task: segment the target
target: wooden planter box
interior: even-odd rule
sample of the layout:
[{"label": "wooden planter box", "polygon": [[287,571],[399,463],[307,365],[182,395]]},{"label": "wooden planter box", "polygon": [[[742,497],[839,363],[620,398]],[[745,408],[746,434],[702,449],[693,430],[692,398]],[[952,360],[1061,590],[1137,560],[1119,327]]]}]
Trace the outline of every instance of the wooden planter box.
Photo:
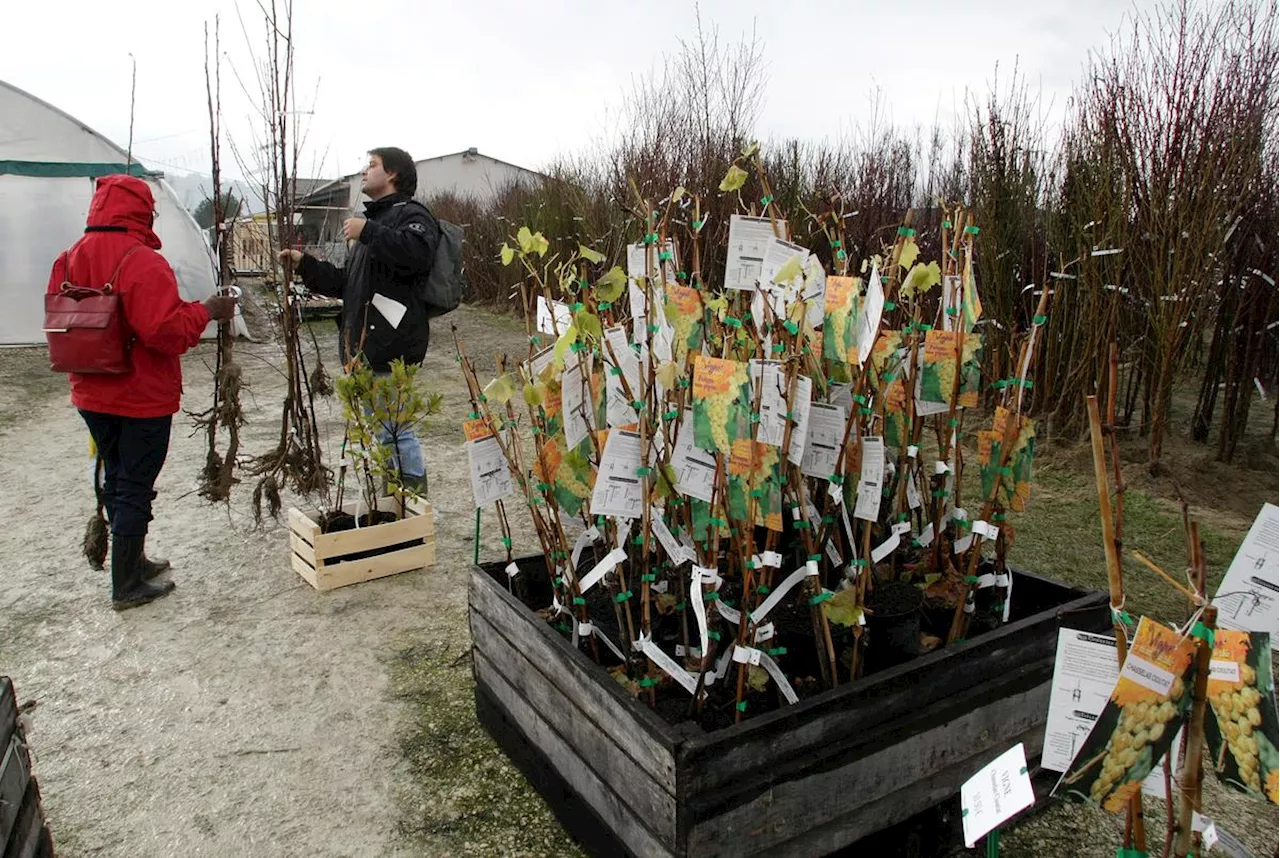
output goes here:
[{"label": "wooden planter box", "polygon": [[53,854],[51,836],[45,824],[38,786],[31,769],[31,760],[23,732],[19,725],[15,690],[9,677],[0,677],[0,855],[16,858],[44,858]]},{"label": "wooden planter box", "polygon": [[[288,512],[292,563],[293,569],[317,590],[324,591],[434,565],[436,557],[432,508],[428,502],[408,499],[406,517],[398,521],[330,533],[322,533],[319,522],[321,513],[317,511],[304,512],[291,507]],[[354,515],[365,511],[362,503],[357,501],[343,505],[343,512]],[[393,497],[378,500],[379,510],[395,510],[398,503]]]},{"label": "wooden planter box", "polygon": [[[561,821],[592,854],[644,856],[823,856],[945,801],[982,765],[1019,741],[1034,762],[1040,755],[1059,626],[1102,632],[1111,628],[1106,596],[1016,571],[1012,621],[997,630],[710,734],[691,722],[673,726],[623,691],[616,681],[506,590],[505,562],[472,569],[469,594],[477,716],[552,807]],[[518,561],[531,576],[546,575],[543,557]]]}]

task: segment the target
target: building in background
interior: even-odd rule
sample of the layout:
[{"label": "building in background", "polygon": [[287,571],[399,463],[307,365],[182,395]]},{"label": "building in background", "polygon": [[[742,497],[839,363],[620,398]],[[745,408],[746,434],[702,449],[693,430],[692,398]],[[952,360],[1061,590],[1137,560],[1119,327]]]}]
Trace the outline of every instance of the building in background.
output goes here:
[{"label": "building in background", "polygon": [[[449,195],[471,199],[482,204],[491,202],[504,190],[516,184],[541,184],[546,178],[543,174],[479,153],[475,147],[461,152],[415,161],[418,174],[417,197],[429,202],[434,196]],[[345,259],[345,244],[342,238],[342,223],[349,216],[360,211],[365,198],[360,194],[360,174],[352,174],[322,185],[306,195],[299,194],[295,209],[300,214],[299,229],[308,250],[316,255],[339,264]]]}]

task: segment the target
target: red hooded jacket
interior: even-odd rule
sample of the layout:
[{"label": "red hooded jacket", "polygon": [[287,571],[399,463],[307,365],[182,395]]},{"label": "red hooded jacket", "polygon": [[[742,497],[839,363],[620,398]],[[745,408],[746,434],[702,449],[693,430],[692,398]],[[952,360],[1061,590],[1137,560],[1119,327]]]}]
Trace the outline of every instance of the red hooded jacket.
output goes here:
[{"label": "red hooded jacket", "polygon": [[173,269],[157,251],[162,245],[153,230],[154,197],[146,181],[122,174],[99,178],[87,218],[86,234],[54,263],[47,290],[54,294],[65,280],[78,286],[100,287],[108,281],[129,249],[137,248],[124,263],[113,285],[120,297],[125,320],[135,339],[130,352],[133,372],[123,375],[69,374],[72,403],[79,409],[128,417],[142,418],[168,416],[179,411],[182,388],[180,355],[197,344],[211,317],[201,303],[181,301]]}]

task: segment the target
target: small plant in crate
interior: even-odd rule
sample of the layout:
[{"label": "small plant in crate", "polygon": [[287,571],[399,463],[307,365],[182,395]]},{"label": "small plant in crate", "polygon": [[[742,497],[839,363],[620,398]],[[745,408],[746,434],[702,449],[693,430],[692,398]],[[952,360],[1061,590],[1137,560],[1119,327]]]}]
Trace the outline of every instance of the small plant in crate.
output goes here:
[{"label": "small plant in crate", "polygon": [[[334,510],[325,517],[325,530],[341,529],[365,523],[344,520],[351,517],[342,510],[347,467],[354,469],[369,524],[405,518],[407,497],[420,498],[425,493],[406,479],[400,457],[396,452],[399,442],[410,437],[431,416],[439,412],[442,396],[437,393],[423,393],[414,385],[418,366],[406,364],[401,360],[392,361],[389,372],[376,372],[357,358],[335,385],[345,418],[344,461],[341,467]],[[379,504],[388,497],[395,499],[395,510],[379,510]]]}]

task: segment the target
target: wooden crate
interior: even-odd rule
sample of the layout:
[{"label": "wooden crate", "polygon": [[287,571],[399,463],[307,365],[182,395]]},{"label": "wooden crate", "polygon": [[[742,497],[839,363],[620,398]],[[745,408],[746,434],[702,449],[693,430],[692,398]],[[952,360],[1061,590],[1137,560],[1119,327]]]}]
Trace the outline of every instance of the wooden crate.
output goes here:
[{"label": "wooden crate", "polygon": [[31,759],[24,734],[18,721],[16,693],[9,677],[0,677],[0,854],[7,858],[43,858],[53,855],[51,836],[46,825],[37,782],[32,773]]},{"label": "wooden crate", "polygon": [[[472,570],[469,593],[477,713],[481,721],[590,854],[646,856],[824,856],[955,797],[961,783],[997,754],[1022,741],[1034,768],[1040,755],[1059,626],[1105,633],[1111,627],[1106,596],[1016,571],[1014,621],[994,631],[710,734],[694,723],[671,725],[621,689],[614,679],[508,592],[503,562]],[[517,561],[534,578],[546,575],[543,557]]]},{"label": "wooden crate", "polygon": [[[291,507],[288,512],[292,566],[295,571],[318,590],[324,591],[434,565],[436,560],[433,513],[430,504],[422,500],[408,499],[406,517],[398,521],[326,534],[320,530],[318,511],[304,512]],[[378,500],[379,510],[395,510],[398,502],[391,497]],[[355,515],[358,507],[364,513],[363,503],[356,501],[343,506],[343,512]],[[356,559],[348,559],[352,556],[372,551],[382,552]]]}]

